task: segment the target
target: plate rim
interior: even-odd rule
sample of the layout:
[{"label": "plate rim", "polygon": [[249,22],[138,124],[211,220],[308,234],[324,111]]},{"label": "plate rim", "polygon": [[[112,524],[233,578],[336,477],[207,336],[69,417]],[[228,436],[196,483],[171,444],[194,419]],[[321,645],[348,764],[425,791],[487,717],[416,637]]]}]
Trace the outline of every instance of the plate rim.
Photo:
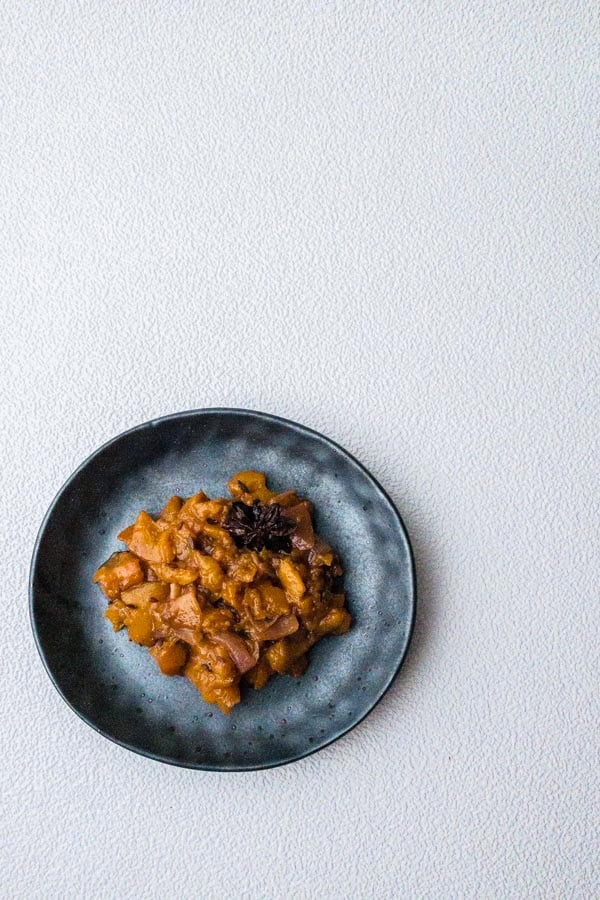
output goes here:
[{"label": "plate rim", "polygon": [[[306,758],[328,747],[358,727],[383,699],[396,679],[407,657],[414,632],[417,608],[417,584],[415,558],[409,534],[400,512],[387,492],[364,464],[340,444],[318,431],[295,421],[275,414],[239,407],[203,407],[185,410],[150,419],[124,430],[106,441],[90,453],[71,473],[53,497],[38,529],[30,564],[28,587],[29,618],[36,648],[45,670],[53,686],[67,706],[87,725],[103,737],[123,748],[153,761],[191,770],[200,771],[234,773],[266,770],[288,765]],[[371,482],[389,506],[403,534],[408,552],[410,580],[410,617],[405,645],[398,664],[375,700],[361,717],[343,729],[323,744],[279,761],[262,764],[236,765],[210,765],[184,761],[147,750],[137,745],[118,738],[96,725],[87,715],[68,700],[49,665],[42,647],[34,611],[34,582],[37,569],[40,544],[55,507],[66,490],[84,468],[97,456],[110,446],[128,435],[174,419],[182,419],[209,414],[230,414],[243,415],[281,424],[319,439],[350,460]]]}]

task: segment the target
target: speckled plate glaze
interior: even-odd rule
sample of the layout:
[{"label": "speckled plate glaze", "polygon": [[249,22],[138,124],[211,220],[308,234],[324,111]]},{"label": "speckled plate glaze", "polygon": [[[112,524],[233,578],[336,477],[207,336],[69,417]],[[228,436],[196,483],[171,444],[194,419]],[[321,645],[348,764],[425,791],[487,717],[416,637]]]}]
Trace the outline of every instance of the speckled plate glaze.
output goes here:
[{"label": "speckled plate glaze", "polygon": [[[173,415],[135,427],[102,446],[81,465],[56,496],[41,526],[33,556],[30,581],[30,607],[33,630],[44,665],[62,697],[81,718],[106,737],[127,748],[160,761],[193,768],[228,771],[267,768],[295,761],[328,745],[359,723],[382,697],[399,670],[409,644],[415,612],[415,575],[409,539],[400,517],[388,496],[361,464],[331,440],[303,426],[263,413],[232,409],[206,409]],[[106,600],[91,580],[96,567],[120,545],[115,534],[132,521],[142,507],[156,514],[171,494],[190,495],[201,488],[212,496],[225,495],[227,478],[240,469],[265,470],[273,489],[295,488],[315,502],[317,530],[340,551],[353,627],[347,635],[322,640],[311,652],[309,669],[301,679],[275,676],[262,691],[247,690],[229,718],[205,703],[187,679],[162,677],[147,650],[128,641],[125,632],[114,633],[103,615]]]}]

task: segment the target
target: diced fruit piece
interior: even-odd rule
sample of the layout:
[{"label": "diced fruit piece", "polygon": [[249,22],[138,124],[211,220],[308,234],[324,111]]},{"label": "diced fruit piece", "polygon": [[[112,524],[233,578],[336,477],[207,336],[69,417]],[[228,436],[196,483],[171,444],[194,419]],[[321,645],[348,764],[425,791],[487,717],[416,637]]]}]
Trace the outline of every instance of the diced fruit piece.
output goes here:
[{"label": "diced fruit piece", "polygon": [[236,581],[245,583],[249,583],[253,581],[259,569],[260,561],[256,553],[252,552],[240,553],[228,567],[228,574]]},{"label": "diced fruit piece", "polygon": [[134,525],[132,534],[128,544],[129,549],[148,563],[168,563],[172,561],[175,555],[172,537],[169,531],[162,530],[146,511],[141,511]]},{"label": "diced fruit piece", "polygon": [[105,610],[104,615],[111,623],[114,631],[119,631],[124,627],[126,608],[120,600],[113,603]]},{"label": "diced fruit piece", "polygon": [[189,586],[179,597],[169,601],[168,605],[163,612],[163,616],[169,624],[175,627],[181,627],[195,629],[200,627],[202,620],[202,611],[200,606],[193,586]]},{"label": "diced fruit piece", "polygon": [[144,646],[150,646],[154,643],[153,630],[153,621],[151,611],[146,607],[132,609],[127,611],[125,624],[127,628],[130,640]]},{"label": "diced fruit piece", "polygon": [[209,500],[205,494],[201,492],[187,499],[179,511],[178,518],[179,521],[186,524],[196,533],[208,519],[218,520],[223,512],[224,506],[224,502],[219,500]]},{"label": "diced fruit piece", "polygon": [[280,674],[284,674],[289,671],[290,667],[302,656],[311,645],[311,640],[304,634],[298,633],[288,638],[285,638],[272,644],[266,651],[265,655],[272,669]]},{"label": "diced fruit piece", "polygon": [[241,585],[232,578],[227,577],[223,579],[223,583],[221,589],[221,597],[224,602],[235,609],[239,612],[242,608],[241,595]]},{"label": "diced fruit piece", "polygon": [[185,669],[185,674],[201,694],[205,701],[209,703],[216,703],[222,711],[227,714],[240,699],[239,684],[239,674],[226,649],[209,641],[201,641],[193,649]]},{"label": "diced fruit piece", "polygon": [[199,580],[202,587],[214,593],[218,593],[223,583],[223,571],[217,560],[196,550],[193,554],[193,558],[187,561],[199,571]]},{"label": "diced fruit piece", "polygon": [[131,553],[124,551],[113,553],[109,558],[95,573],[93,580],[100,585],[106,596],[111,600],[117,599],[120,592],[144,581],[144,574],[139,560]]},{"label": "diced fruit piece", "polygon": [[262,688],[267,683],[273,672],[266,658],[263,657],[253,669],[246,673],[246,679],[251,686],[257,690]]},{"label": "diced fruit piece", "polygon": [[264,473],[253,470],[237,472],[228,482],[228,488],[231,494],[234,498],[244,500],[242,501],[250,504],[256,499],[264,503],[270,500],[273,494],[266,486],[266,478]]},{"label": "diced fruit piece", "polygon": [[126,544],[128,544],[133,534],[134,529],[134,525],[130,525],[118,533],[117,538]]},{"label": "diced fruit piece", "polygon": [[177,584],[183,586],[190,584],[198,579],[198,574],[197,569],[185,567],[179,567],[168,564],[155,564],[154,569],[160,581]]},{"label": "diced fruit piece", "polygon": [[280,507],[291,507],[299,503],[300,499],[295,490],[289,490],[279,494],[275,494],[270,498],[269,503],[273,504],[277,503]]},{"label": "diced fruit piece", "polygon": [[194,532],[186,523],[182,523],[172,528],[171,532],[176,559],[187,562],[187,558],[194,548]]},{"label": "diced fruit piece", "polygon": [[159,517],[169,523],[176,521],[178,515],[182,507],[183,503],[182,499],[179,496],[173,495],[165,505]]},{"label": "diced fruit piece", "polygon": [[146,606],[153,601],[162,601],[166,600],[169,594],[169,590],[168,585],[158,581],[137,585],[122,593],[122,601],[128,606],[139,608]]},{"label": "diced fruit piece", "polygon": [[188,655],[188,651],[185,645],[179,641],[175,640],[166,640],[151,647],[149,651],[156,661],[162,673],[168,676],[180,675],[183,669],[186,664]]},{"label": "diced fruit piece", "polygon": [[236,554],[236,546],[231,536],[225,529],[213,524],[205,523],[201,529],[201,534],[209,539],[212,546],[212,557],[224,565],[229,564],[234,558]]},{"label": "diced fruit piece", "polygon": [[252,619],[261,620],[268,618],[268,614],[265,609],[263,600],[261,594],[257,588],[248,588],[244,591],[243,604],[244,607],[250,615]]},{"label": "diced fruit piece", "polygon": [[232,611],[228,609],[218,609],[210,608],[203,612],[201,626],[204,633],[211,636],[228,630],[232,628],[234,623],[234,616]]},{"label": "diced fruit piece", "polygon": [[215,703],[224,714],[229,715],[234,706],[238,704],[241,699],[239,685],[231,685],[223,688],[215,687],[212,691],[212,696],[215,698],[208,701]]},{"label": "diced fruit piece", "polygon": [[292,560],[286,557],[280,561],[277,572],[279,578],[286,592],[294,602],[299,600],[305,592],[305,586],[297,567]]},{"label": "diced fruit piece", "polygon": [[258,585],[258,590],[261,596],[263,607],[267,617],[270,618],[286,614],[290,612],[290,603],[285,591],[278,587],[267,582]]},{"label": "diced fruit piece", "polygon": [[336,608],[329,611],[320,621],[315,630],[317,634],[322,635],[332,633],[338,635],[344,634],[349,630],[351,622],[351,617],[347,610],[340,608]]}]

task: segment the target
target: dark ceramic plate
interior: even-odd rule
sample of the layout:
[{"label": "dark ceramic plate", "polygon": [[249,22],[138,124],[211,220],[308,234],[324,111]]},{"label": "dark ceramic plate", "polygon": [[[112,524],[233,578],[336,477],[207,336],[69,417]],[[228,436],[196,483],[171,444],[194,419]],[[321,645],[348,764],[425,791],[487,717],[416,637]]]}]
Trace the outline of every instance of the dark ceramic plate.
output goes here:
[{"label": "dark ceramic plate", "polygon": [[[211,770],[244,770],[270,767],[297,760],[329,744],[361,721],[385,693],[398,671],[408,648],[415,611],[415,578],[410,544],[399,514],[380,486],[358,462],[330,440],[300,425],[262,413],[230,409],[207,409],[173,415],[135,427],[102,446],[72,475],[53,502],[40,529],[32,561],[30,595],[32,625],[41,657],[55,686],[74,711],[100,733],[127,748],[166,763]],[[156,513],[171,494],[190,495],[201,488],[212,496],[224,495],[230,474],[243,469],[265,470],[273,489],[295,488],[315,502],[318,531],[339,550],[345,568],[345,586],[354,626],[347,635],[324,639],[311,651],[308,671],[301,679],[275,676],[261,692],[249,689],[228,718],[206,703],[186,679],[162,677],[146,649],[129,642],[125,632],[114,633],[103,615],[105,599],[91,578],[98,565],[120,545],[115,534],[131,522],[142,508]]]}]

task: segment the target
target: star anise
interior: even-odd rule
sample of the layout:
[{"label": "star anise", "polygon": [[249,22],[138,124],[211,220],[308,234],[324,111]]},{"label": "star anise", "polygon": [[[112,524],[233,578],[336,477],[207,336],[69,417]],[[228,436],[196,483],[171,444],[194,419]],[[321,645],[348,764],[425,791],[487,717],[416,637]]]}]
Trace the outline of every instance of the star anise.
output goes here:
[{"label": "star anise", "polygon": [[233,501],[231,507],[223,527],[232,535],[238,547],[258,551],[264,548],[275,551],[291,552],[291,544],[289,536],[296,526],[294,522],[282,515],[281,508],[277,503],[265,505],[256,500],[251,506],[239,501]]}]

